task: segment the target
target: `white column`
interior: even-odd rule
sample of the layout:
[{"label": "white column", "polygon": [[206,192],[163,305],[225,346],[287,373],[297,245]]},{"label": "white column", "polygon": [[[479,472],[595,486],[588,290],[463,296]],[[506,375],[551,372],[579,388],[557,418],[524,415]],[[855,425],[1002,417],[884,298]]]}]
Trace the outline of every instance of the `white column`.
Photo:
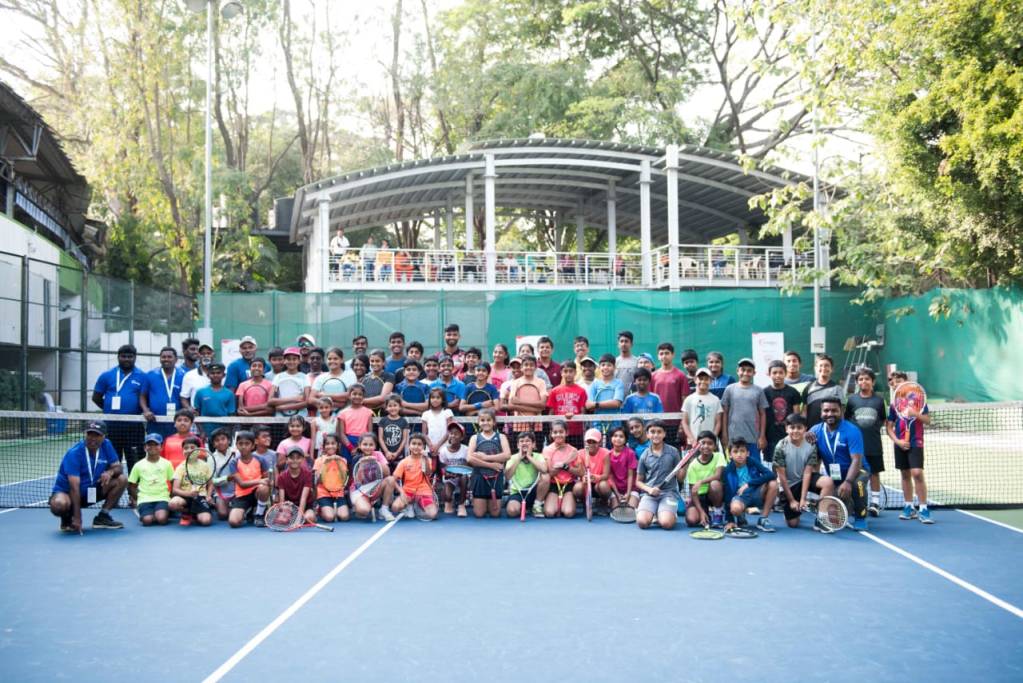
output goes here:
[{"label": "white column", "polygon": [[680,287],[679,270],[679,217],[678,194],[678,161],[679,149],[677,145],[667,145],[665,160],[667,192],[667,226],[669,253],[669,287],[673,292]]},{"label": "white column", "polygon": [[495,205],[496,199],[496,172],[495,157],[491,152],[485,155],[485,242],[486,280],[488,287],[496,287],[496,209]]},{"label": "white column", "polygon": [[450,250],[454,249],[454,212],[452,197],[448,195],[445,218],[446,238],[446,248]]},{"label": "white column", "polygon": [[640,182],[641,216],[641,246],[642,268],[642,283],[644,287],[650,287],[652,282],[652,273],[650,260],[651,256],[651,236],[650,197],[651,169],[649,160],[641,161]]},{"label": "white column", "polygon": [[466,250],[472,251],[474,248],[474,220],[473,185],[473,175],[470,173],[466,175],[465,208]]},{"label": "white column", "polygon": [[608,255],[611,266],[611,271],[614,272],[614,266],[617,253],[616,214],[616,200],[615,181],[611,178],[608,183],[606,206],[607,215],[608,247]]},{"label": "white column", "polygon": [[441,219],[439,210],[435,210],[433,216],[433,249],[441,249]]},{"label": "white column", "polygon": [[325,198],[319,201],[317,205],[318,212],[307,242],[306,285],[306,291],[312,293],[329,291],[328,273],[329,269],[329,224],[330,202]]},{"label": "white column", "polygon": [[581,255],[585,250],[584,240],[585,236],[584,231],[584,208],[583,201],[580,199],[577,204],[576,217],[576,252]]}]

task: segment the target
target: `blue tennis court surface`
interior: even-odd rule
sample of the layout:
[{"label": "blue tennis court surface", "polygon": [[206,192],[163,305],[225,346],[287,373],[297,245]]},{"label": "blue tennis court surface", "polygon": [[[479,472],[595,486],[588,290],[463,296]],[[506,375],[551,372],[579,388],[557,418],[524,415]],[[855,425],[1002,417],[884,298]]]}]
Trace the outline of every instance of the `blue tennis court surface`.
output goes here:
[{"label": "blue tennis court surface", "polygon": [[683,531],[643,530],[605,520],[443,520],[429,524],[404,519],[394,524],[346,523],[330,534],[310,529],[284,535],[253,528],[141,528],[130,511],[114,511],[126,529],[69,536],[57,532],[57,520],[41,509],[0,513],[0,540],[5,550],[1,565],[0,642],[5,680],[202,680],[213,675],[229,680],[535,680],[540,677],[588,681],[780,679],[943,681],[1023,681],[1023,581],[1023,533],[950,510],[939,511],[934,527],[898,520],[893,512],[871,522],[871,535],[916,558],[919,563],[867,537],[849,531],[826,537],[803,528],[749,540],[694,541]]}]

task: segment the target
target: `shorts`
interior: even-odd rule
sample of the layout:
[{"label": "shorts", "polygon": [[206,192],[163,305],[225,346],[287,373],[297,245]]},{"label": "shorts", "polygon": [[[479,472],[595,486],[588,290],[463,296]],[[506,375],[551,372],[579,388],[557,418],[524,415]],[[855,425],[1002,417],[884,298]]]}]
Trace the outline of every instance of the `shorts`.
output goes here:
[{"label": "shorts", "polygon": [[168,501],[154,501],[152,502],[140,503],[137,508],[137,510],[139,517],[145,517],[154,516],[156,512],[161,510],[165,512],[169,512],[169,505]]},{"label": "shorts", "polygon": [[348,496],[344,495],[336,498],[327,496],[318,498],[316,502],[318,507],[335,507],[349,506]]},{"label": "shorts", "polygon": [[[91,504],[87,502],[88,498],[87,489],[83,487],[80,491],[80,504],[83,509],[89,507]],[[96,493],[97,497],[96,502],[97,504],[106,500],[107,493],[102,486],[96,486]],[[64,492],[54,491],[51,495],[50,500],[59,493],[62,493],[70,498],[69,492]]]},{"label": "shorts", "polygon": [[231,499],[229,505],[231,509],[237,509],[248,510],[256,507],[257,503],[255,492],[252,492],[243,496],[236,496]]},{"label": "shorts", "polygon": [[738,500],[744,504],[746,508],[753,507],[763,508],[763,489],[764,485],[756,488],[749,487],[741,494],[734,495],[732,500]]},{"label": "shorts", "polygon": [[656,497],[646,494],[642,494],[637,510],[646,512],[657,515],[663,512],[670,512],[673,514],[677,514],[680,497],[673,493],[663,493]]},{"label": "shorts", "polygon": [[[796,519],[800,517],[802,512],[801,510],[792,510],[789,505],[787,500],[784,500],[783,515],[786,520]],[[802,482],[801,480],[795,484],[788,486],[792,494],[797,500],[802,496]],[[812,473],[810,480],[810,492],[817,492],[817,483],[823,475],[816,473]]]},{"label": "shorts", "polygon": [[372,498],[370,498],[356,489],[353,489],[350,493],[348,498],[353,508],[357,502],[364,499],[373,507],[379,508],[382,504],[383,483],[376,490],[376,495]]},{"label": "shorts", "polygon": [[897,470],[916,469],[923,469],[924,465],[924,457],[923,448],[918,446],[914,446],[906,450],[896,447],[894,449],[895,463]]},{"label": "shorts", "polygon": [[508,501],[512,501],[523,502],[523,496],[525,493],[525,505],[530,508],[536,501],[536,487],[533,488],[527,492],[514,492],[509,494]]},{"label": "shorts", "polygon": [[880,455],[866,455],[866,460],[872,475],[878,475],[886,470],[885,468],[883,455],[879,454]]},{"label": "shorts", "polygon": [[[482,469],[475,469],[471,476],[469,487],[472,493],[475,498],[486,499],[491,497],[492,493],[499,499],[503,497],[505,486],[504,472],[497,473],[496,479],[485,477]],[[488,470],[490,473],[494,470]]]},{"label": "shorts", "polygon": [[211,511],[209,503],[205,497],[197,497],[188,500],[188,512],[193,515],[198,515],[204,513],[210,513]]}]

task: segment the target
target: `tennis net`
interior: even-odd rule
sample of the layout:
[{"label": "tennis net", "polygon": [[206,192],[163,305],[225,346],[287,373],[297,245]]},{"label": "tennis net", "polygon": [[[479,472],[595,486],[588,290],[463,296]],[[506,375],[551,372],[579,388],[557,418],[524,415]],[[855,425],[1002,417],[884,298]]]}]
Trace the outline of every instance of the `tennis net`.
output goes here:
[{"label": "tennis net", "polygon": [[[1023,507],[1023,402],[971,404],[942,404],[931,408],[932,423],[925,429],[925,469],[931,505],[947,507],[982,508]],[[142,416],[105,416],[95,413],[71,413],[0,411],[0,508],[41,507],[47,504],[62,457],[70,447],[79,441],[88,422],[103,418],[111,436],[128,432],[138,435],[151,431],[172,432],[170,418],[159,418],[155,424],[146,423]],[[890,440],[884,438],[886,471],[881,474],[883,501],[887,508],[900,508],[904,503]],[[211,422],[231,429],[250,428],[260,424],[270,425],[275,442],[286,435],[286,418],[226,418],[197,418],[197,428],[202,429]],[[609,423],[624,423],[629,415],[585,415],[573,417],[569,441],[578,447],[582,445],[582,432],[591,426],[606,431]],[[499,417],[500,428],[510,435],[512,426],[528,422],[536,431],[540,445],[549,440],[551,423],[562,418],[554,416],[522,417]],[[678,414],[640,415],[644,419],[658,418],[666,422],[668,443],[679,445]],[[467,426],[466,443],[477,419],[461,417],[456,419]],[[141,436],[137,436],[137,453],[142,456]],[[416,424],[419,419],[409,418],[410,423]]]}]

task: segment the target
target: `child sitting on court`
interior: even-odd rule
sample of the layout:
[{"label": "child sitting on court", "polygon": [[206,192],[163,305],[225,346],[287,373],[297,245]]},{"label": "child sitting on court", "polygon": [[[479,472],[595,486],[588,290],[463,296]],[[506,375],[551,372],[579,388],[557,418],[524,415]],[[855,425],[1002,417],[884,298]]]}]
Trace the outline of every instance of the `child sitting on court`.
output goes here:
[{"label": "child sitting on court", "polygon": [[471,482],[473,494],[473,512],[475,517],[482,518],[488,514],[495,518],[500,517],[501,511],[500,505],[504,487],[504,467],[511,454],[507,436],[496,431],[496,413],[491,409],[484,409],[479,413],[478,432],[470,438],[467,456],[467,463],[474,468]]},{"label": "child sitting on court", "polygon": [[391,512],[398,515],[404,510],[407,517],[413,517],[413,505],[416,501],[424,510],[424,517],[431,520],[436,518],[438,510],[430,480],[432,465],[426,454],[427,440],[423,434],[418,433],[412,435],[409,440],[409,456],[399,463],[393,477],[401,483],[398,496],[391,504]]},{"label": "child sitting on court", "polygon": [[447,440],[439,452],[439,462],[444,471],[444,514],[451,514],[455,512],[455,503],[457,499],[457,517],[467,517],[465,505],[468,481],[468,475],[449,473],[446,468],[453,466],[467,466],[467,447],[461,442],[466,432],[460,423],[452,422],[447,427]]},{"label": "child sitting on court", "polygon": [[756,526],[760,531],[771,533],[775,531],[768,518],[778,492],[778,486],[775,473],[767,469],[760,461],[751,458],[747,443],[744,439],[738,438],[731,442],[729,449],[731,459],[725,468],[723,475],[725,498],[728,502],[728,520],[726,524],[726,531],[737,526],[746,527],[746,512],[748,508],[757,507],[762,511]]},{"label": "child sitting on court", "polygon": [[690,490],[690,502],[686,510],[686,522],[688,526],[719,527],[724,524],[724,512],[722,506],[724,496],[722,478],[726,463],[725,457],[717,448],[717,438],[713,432],[706,430],[697,435],[698,452],[687,468],[686,483]]},{"label": "child sitting on court", "polygon": [[270,494],[270,478],[272,470],[263,459],[256,457],[254,452],[256,437],[252,432],[242,430],[236,433],[235,444],[239,454],[231,462],[228,470],[235,483],[235,494],[230,502],[229,525],[235,528],[243,526],[248,515],[254,511],[254,524],[258,527],[266,526],[263,517]]},{"label": "child sitting on court", "polygon": [[796,412],[787,416],[785,421],[787,436],[779,442],[775,448],[773,463],[780,485],[785,503],[783,511],[786,524],[791,528],[798,527],[801,514],[807,504],[807,496],[810,491],[817,491],[821,496],[834,495],[834,486],[832,478],[820,474],[820,462],[815,445],[809,443],[805,438],[807,430],[805,417]]},{"label": "child sitting on court", "polygon": [[[585,465],[588,458],[589,464],[588,468],[590,475],[593,500],[609,501],[611,491],[611,486],[609,482],[610,472],[610,452],[602,446],[604,437],[600,430],[595,428],[589,428],[584,435],[584,448],[578,452],[578,459]],[[582,501],[585,495],[585,476],[586,470],[584,469],[580,478],[573,486],[573,492],[577,500]]]},{"label": "child sitting on court", "polygon": [[642,493],[637,509],[637,525],[643,529],[650,527],[656,515],[657,522],[662,529],[671,530],[676,524],[679,495],[679,477],[684,476],[685,470],[681,470],[673,477],[668,477],[681,458],[679,451],[675,447],[665,443],[666,429],[659,420],[653,420],[647,426],[647,434],[650,440],[650,444],[639,464],[637,472],[637,487]]},{"label": "child sitting on court", "polygon": [[316,481],[316,497],[319,516],[325,522],[332,522],[336,519],[340,521],[347,521],[349,517],[348,499],[343,489],[339,492],[330,490],[323,483],[324,472],[328,462],[336,462],[341,479],[348,479],[348,464],[339,454],[340,449],[339,440],[336,434],[324,434],[320,455],[314,463],[314,473]]},{"label": "child sitting on court", "polygon": [[551,442],[542,452],[550,474],[552,486],[544,503],[545,516],[551,519],[560,515],[567,518],[573,517],[575,512],[575,499],[572,492],[576,474],[582,472],[581,467],[574,469],[577,458],[577,451],[567,440],[567,424],[560,419],[551,423],[550,432]]},{"label": "child sitting on court", "polygon": [[211,443],[213,447],[210,452],[208,461],[213,473],[213,484],[214,488],[212,502],[219,519],[226,520],[229,514],[229,502],[234,493],[234,485],[228,474],[228,469],[231,458],[237,455],[231,449],[231,440],[229,434],[224,428],[220,428],[211,434]]},{"label": "child sitting on court", "polygon": [[170,509],[181,514],[180,522],[181,526],[188,526],[194,521],[203,526],[209,526],[212,522],[212,512],[209,505],[209,499],[212,487],[212,472],[210,464],[198,457],[199,439],[195,437],[189,437],[184,440],[182,445],[186,460],[175,469],[172,487],[172,497],[169,504]]},{"label": "child sitting on court", "polygon": [[608,482],[611,487],[611,505],[615,506],[624,502],[635,508],[639,500],[639,493],[635,489],[636,470],[638,465],[637,459],[633,450],[627,446],[627,438],[625,428],[620,426],[610,429],[610,435],[611,449],[609,454],[610,476]]},{"label": "child sitting on court", "polygon": [[534,451],[535,440],[532,432],[524,431],[518,434],[517,443],[517,450],[508,461],[505,468],[505,475],[509,483],[509,497],[506,508],[507,517],[516,518],[522,514],[522,506],[531,507],[534,517],[544,517],[543,501],[548,493],[550,481],[546,463],[542,455]]},{"label": "child sitting on court", "polygon": [[174,470],[169,461],[161,456],[162,435],[152,433],[146,436],[144,446],[146,458],[137,462],[132,468],[128,478],[129,497],[137,502],[137,511],[142,526],[166,525],[169,515],[169,485],[174,477]]},{"label": "child sitting on court", "polygon": [[316,523],[316,514],[313,506],[309,506],[313,483],[312,474],[305,465],[306,455],[305,451],[299,446],[291,446],[286,453],[286,468],[278,474],[276,482],[277,486],[277,503],[290,502],[297,506],[300,513],[308,523]]},{"label": "child sitting on court", "polygon": [[394,519],[390,509],[394,497],[395,485],[395,480],[387,460],[377,449],[376,437],[371,433],[366,433],[360,436],[357,450],[353,457],[353,478],[359,467],[359,460],[363,458],[370,458],[377,462],[381,476],[381,483],[372,498],[363,495],[356,487],[357,482],[353,480],[350,496],[352,507],[357,518],[364,519],[371,515],[374,507],[379,501],[381,516],[386,522]]}]

